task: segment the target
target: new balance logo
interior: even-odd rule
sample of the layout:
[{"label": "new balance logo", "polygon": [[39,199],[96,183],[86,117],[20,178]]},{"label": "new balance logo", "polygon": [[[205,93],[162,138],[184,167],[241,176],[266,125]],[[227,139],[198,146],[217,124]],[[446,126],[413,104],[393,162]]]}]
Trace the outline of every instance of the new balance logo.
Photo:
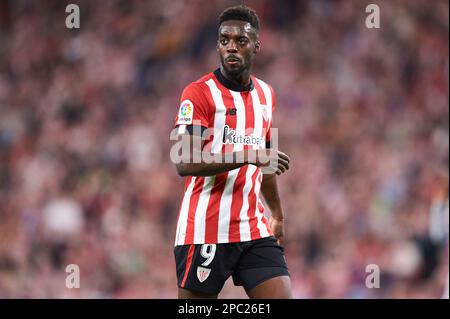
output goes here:
[{"label": "new balance logo", "polygon": [[223,139],[223,143],[226,144],[234,144],[255,145],[263,145],[264,143],[264,138],[251,135],[250,136],[242,135],[237,134],[235,130],[229,128],[229,126],[225,125],[224,128]]}]

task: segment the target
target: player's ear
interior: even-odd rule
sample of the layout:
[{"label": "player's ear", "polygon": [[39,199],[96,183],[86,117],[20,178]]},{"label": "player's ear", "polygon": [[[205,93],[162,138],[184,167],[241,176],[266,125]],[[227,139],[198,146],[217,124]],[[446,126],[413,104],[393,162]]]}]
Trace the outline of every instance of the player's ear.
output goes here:
[{"label": "player's ear", "polygon": [[255,43],[255,46],[254,53],[258,53],[260,51],[260,47],[261,45],[259,40],[258,39]]},{"label": "player's ear", "polygon": [[219,43],[220,45],[219,40],[217,40],[216,45],[216,50],[219,51]]}]

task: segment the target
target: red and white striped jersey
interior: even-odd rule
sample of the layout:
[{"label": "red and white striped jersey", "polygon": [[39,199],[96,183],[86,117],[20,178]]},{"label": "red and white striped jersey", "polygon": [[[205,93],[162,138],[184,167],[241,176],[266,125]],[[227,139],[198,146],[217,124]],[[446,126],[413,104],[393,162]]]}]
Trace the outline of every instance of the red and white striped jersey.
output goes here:
[{"label": "red and white striped jersey", "polygon": [[[243,242],[266,237],[273,235],[268,225],[267,219],[264,215],[264,207],[260,199],[260,190],[262,179],[261,169],[253,165],[245,165],[243,167],[213,176],[202,177],[196,176],[187,177],[184,190],[184,195],[179,212],[176,233],[175,245]],[[261,149],[266,147],[266,142],[270,142],[270,130],[272,122],[272,115],[275,105],[275,98],[273,89],[263,81],[252,76],[250,85],[246,87],[238,86],[228,80],[217,70],[188,85],[182,93],[179,112],[175,120],[175,126],[201,125],[212,132],[210,139],[206,141],[203,150],[213,153],[235,152],[245,149]]]}]

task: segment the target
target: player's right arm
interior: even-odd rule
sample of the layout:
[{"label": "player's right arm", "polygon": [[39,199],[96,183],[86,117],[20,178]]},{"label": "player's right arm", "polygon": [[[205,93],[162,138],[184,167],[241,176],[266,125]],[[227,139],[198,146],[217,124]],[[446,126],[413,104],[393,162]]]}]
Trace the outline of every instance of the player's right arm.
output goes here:
[{"label": "player's right arm", "polygon": [[215,175],[239,168],[245,165],[250,164],[260,167],[264,167],[266,171],[270,171],[279,175],[285,172],[289,167],[289,157],[282,152],[275,150],[251,150],[249,149],[235,152],[214,154],[203,150],[204,140],[199,136],[189,134],[181,137],[183,145],[182,148],[181,161],[176,164],[177,171],[180,176],[210,176]]},{"label": "player's right arm", "polygon": [[218,152],[213,154],[210,150],[205,149],[205,140],[204,131],[210,127],[211,110],[207,98],[205,97],[199,84],[191,84],[184,89],[181,99],[180,109],[175,123],[177,131],[177,143],[181,143],[181,153],[180,160],[176,162],[177,173],[181,176],[210,176],[215,175],[239,168],[245,165],[250,164],[260,167],[264,167],[265,171],[280,174],[289,168],[289,157],[285,154],[276,150],[252,150],[248,149],[240,151],[227,153]]}]

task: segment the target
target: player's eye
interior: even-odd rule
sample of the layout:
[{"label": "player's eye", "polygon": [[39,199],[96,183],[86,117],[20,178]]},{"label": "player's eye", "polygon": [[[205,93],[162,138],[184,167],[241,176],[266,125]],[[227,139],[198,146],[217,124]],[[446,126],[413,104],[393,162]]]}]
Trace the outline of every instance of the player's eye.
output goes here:
[{"label": "player's eye", "polygon": [[220,42],[222,45],[226,45],[228,42],[228,40],[226,39],[221,39]]},{"label": "player's eye", "polygon": [[239,39],[239,43],[242,45],[244,45],[248,43],[248,39],[244,38],[240,38],[242,39]]}]

